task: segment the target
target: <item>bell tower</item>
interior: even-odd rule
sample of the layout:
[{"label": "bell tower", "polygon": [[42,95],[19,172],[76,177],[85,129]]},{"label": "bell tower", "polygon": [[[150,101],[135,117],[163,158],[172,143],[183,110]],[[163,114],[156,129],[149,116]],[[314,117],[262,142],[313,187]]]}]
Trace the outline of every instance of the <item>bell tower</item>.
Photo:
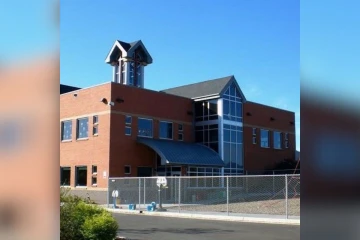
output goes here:
[{"label": "bell tower", "polygon": [[116,40],[108,55],[105,62],[113,67],[113,76],[112,81],[121,84],[144,88],[144,67],[152,63],[152,59],[150,55],[143,44],[141,40],[130,43],[125,42]]}]

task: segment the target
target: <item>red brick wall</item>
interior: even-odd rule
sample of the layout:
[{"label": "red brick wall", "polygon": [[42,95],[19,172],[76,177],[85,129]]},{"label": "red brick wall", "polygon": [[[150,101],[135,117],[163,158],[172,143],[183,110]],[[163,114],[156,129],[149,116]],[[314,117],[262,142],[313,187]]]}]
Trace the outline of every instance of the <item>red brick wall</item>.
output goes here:
[{"label": "red brick wall", "polygon": [[[132,87],[116,84],[112,84],[112,100],[116,103],[112,108],[111,123],[110,176],[115,176],[119,177],[130,176],[132,177],[137,176],[137,167],[156,167],[156,163],[155,152],[146,146],[136,143],[138,117],[149,118],[153,119],[153,136],[155,139],[159,138],[159,121],[163,120],[173,122],[173,139],[178,141],[178,124],[183,124],[183,133],[184,141],[193,141],[192,116],[187,114],[187,111],[192,111],[192,101],[188,99],[149,90]],[[125,136],[125,115],[132,115],[132,136]],[[124,165],[131,165],[131,174],[124,174]],[[125,102],[119,103],[115,102],[118,97],[122,98]]]},{"label": "red brick wall", "polygon": [[[285,159],[295,159],[295,150],[296,146],[295,141],[295,113],[251,102],[246,102],[243,107],[244,121],[244,126],[243,130],[244,138],[244,170],[249,172],[254,171],[260,171],[266,168],[272,168],[277,163]],[[283,145],[281,150],[275,149],[273,147],[273,131],[278,131],[283,133],[287,132],[289,140],[289,148],[285,150],[285,140],[282,138]],[[260,129],[265,129],[270,131],[270,148],[262,148],[260,145]],[[253,138],[252,129],[257,127],[257,132],[256,136],[257,140],[257,144],[252,144],[252,136]],[[273,121],[269,120],[272,116],[275,120]],[[248,117],[247,112],[252,115]],[[289,124],[294,121],[293,125]]]},{"label": "red brick wall", "polygon": [[[104,84],[102,85],[76,91],[78,97],[74,97],[73,93],[69,93],[60,95],[60,120],[72,120],[72,140],[68,142],[60,142],[60,166],[67,166],[71,167],[71,186],[75,187],[75,166],[87,166],[87,170],[88,174],[87,181],[88,186],[91,187],[91,177],[92,165],[97,165],[97,170],[98,174],[97,179],[97,188],[105,188],[107,185],[107,179],[103,178],[103,171],[106,171],[107,177],[109,170],[109,154],[110,124],[110,107],[99,100],[104,97],[110,99],[110,90],[111,84]],[[89,118],[89,136],[87,140],[76,140],[76,118],[88,116]],[[98,131],[100,132],[98,136],[93,136],[92,132],[93,120],[92,116],[97,114],[99,119]],[[61,129],[61,122],[59,125],[59,129]]]}]

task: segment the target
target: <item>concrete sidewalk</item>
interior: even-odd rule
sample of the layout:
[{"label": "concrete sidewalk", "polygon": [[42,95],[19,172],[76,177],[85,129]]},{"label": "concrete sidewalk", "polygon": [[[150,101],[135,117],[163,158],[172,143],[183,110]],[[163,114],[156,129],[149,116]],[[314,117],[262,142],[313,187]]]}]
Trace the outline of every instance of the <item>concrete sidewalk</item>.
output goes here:
[{"label": "concrete sidewalk", "polygon": [[144,210],[135,210],[121,209],[107,208],[107,206],[102,206],[110,212],[126,214],[133,214],[153,216],[171,217],[178,218],[184,218],[195,219],[210,220],[233,221],[241,222],[262,223],[275,224],[296,225],[300,225],[300,217],[292,217],[287,219],[283,216],[272,215],[240,214],[232,214],[228,216],[226,213],[200,212],[202,213],[196,212],[183,211],[179,213],[175,211],[157,212],[151,212]]}]

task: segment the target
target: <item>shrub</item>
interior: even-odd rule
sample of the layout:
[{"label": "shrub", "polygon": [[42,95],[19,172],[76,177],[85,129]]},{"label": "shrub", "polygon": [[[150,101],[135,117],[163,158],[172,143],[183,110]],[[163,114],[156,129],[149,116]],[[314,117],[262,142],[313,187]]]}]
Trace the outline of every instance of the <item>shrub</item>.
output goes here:
[{"label": "shrub", "polygon": [[83,225],[82,232],[85,239],[90,240],[113,240],[116,236],[118,225],[115,219],[107,212],[103,212],[103,213],[96,215],[91,218],[87,218],[84,223]]},{"label": "shrub", "polygon": [[[91,205],[87,204],[87,201],[79,197],[75,196],[69,194],[69,190],[65,189],[61,189],[60,194],[60,200],[63,204],[60,208],[60,239],[63,240],[102,240],[113,239],[115,238],[118,226],[116,220],[106,210],[95,205]],[[95,226],[90,226],[92,224]]]}]

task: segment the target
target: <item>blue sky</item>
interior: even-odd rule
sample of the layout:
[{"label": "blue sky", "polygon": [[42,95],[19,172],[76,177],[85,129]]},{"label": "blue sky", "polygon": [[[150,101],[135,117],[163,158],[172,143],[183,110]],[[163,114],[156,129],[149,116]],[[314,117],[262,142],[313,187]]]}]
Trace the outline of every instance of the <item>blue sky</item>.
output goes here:
[{"label": "blue sky", "polygon": [[299,127],[300,107],[300,68],[299,1],[279,0],[273,1],[261,0],[207,1],[203,0],[191,1],[151,1],[141,0],[132,2],[113,0],[101,1],[61,0],[60,44],[61,54],[61,83],[84,87],[106,82],[111,80],[112,68],[105,63],[105,58],[116,39],[129,42],[141,39],[154,59],[153,63],[145,68],[145,88],[159,90],[225,76],[234,75],[248,100],[290,110],[296,112],[297,132],[297,149],[300,149]]}]

